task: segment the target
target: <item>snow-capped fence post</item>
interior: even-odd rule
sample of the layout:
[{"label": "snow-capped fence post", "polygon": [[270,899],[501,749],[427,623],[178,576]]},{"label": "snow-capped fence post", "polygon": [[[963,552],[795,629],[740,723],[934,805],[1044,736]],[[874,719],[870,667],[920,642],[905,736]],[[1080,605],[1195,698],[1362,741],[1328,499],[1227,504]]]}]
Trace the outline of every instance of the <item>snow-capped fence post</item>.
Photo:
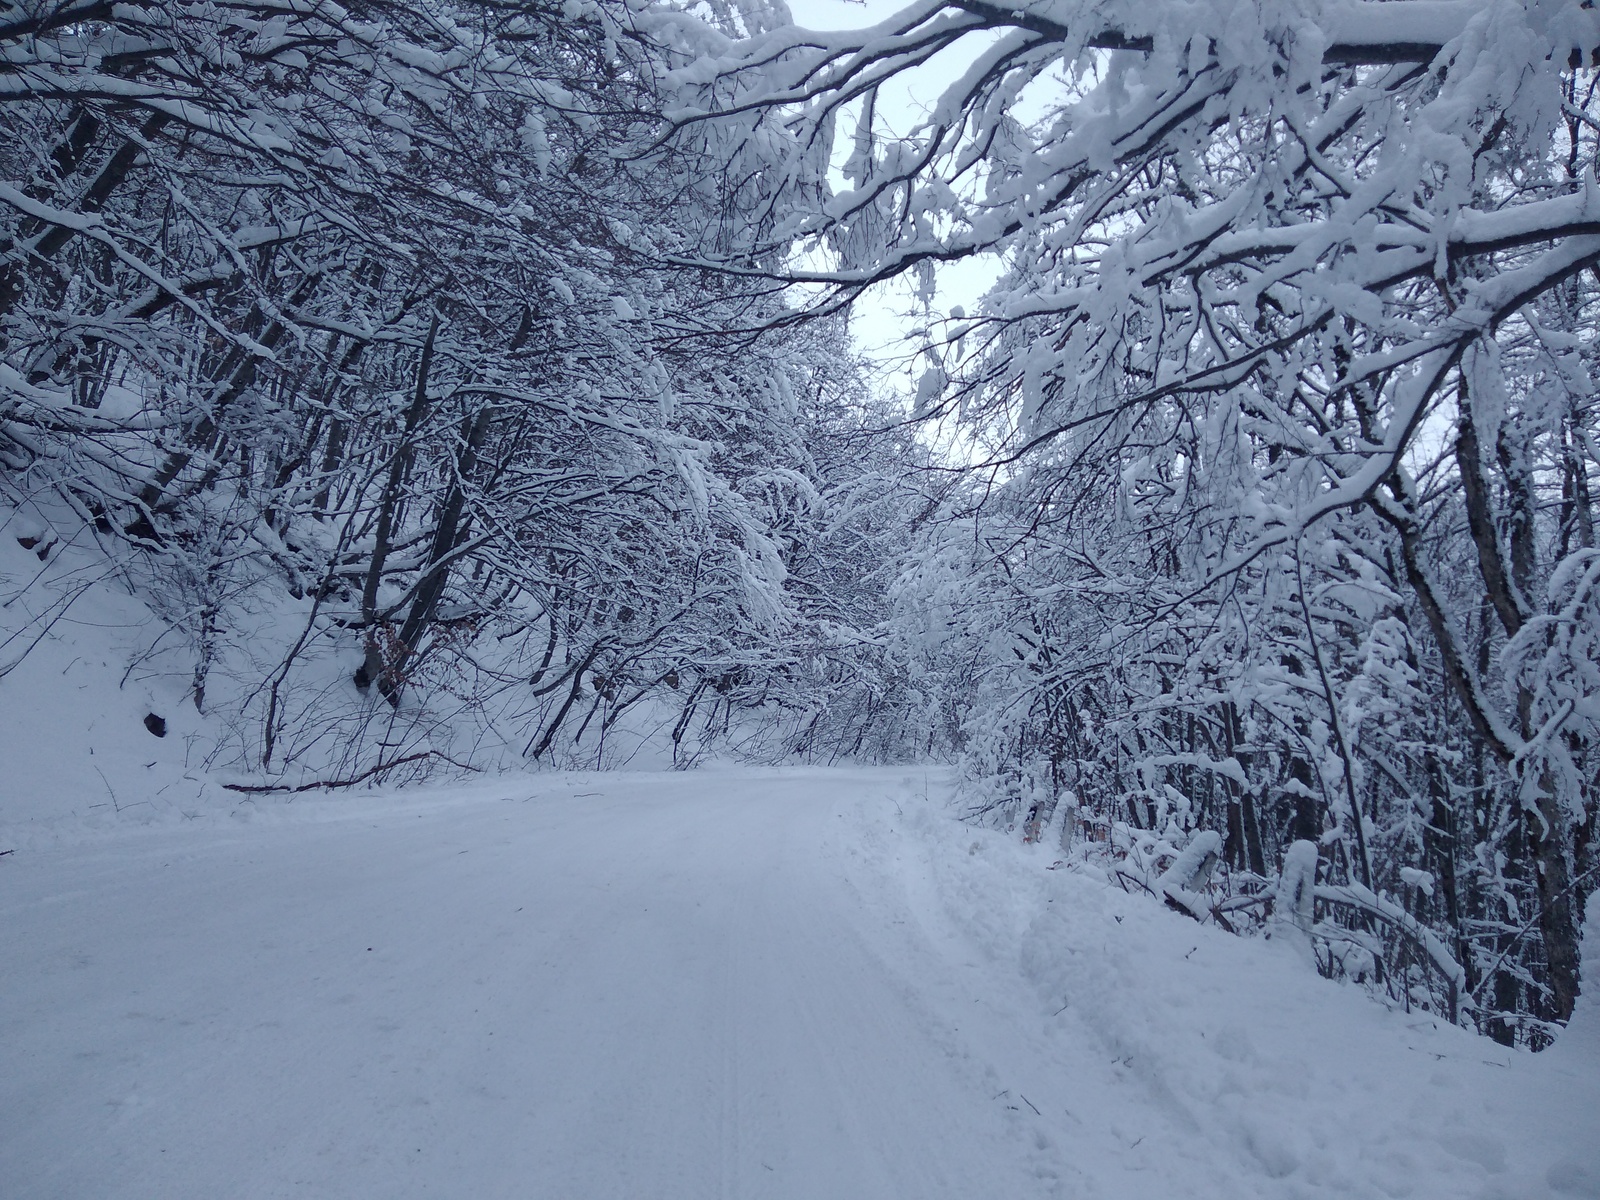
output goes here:
[{"label": "snow-capped fence post", "polygon": [[1314,917],[1315,879],[1319,853],[1316,843],[1306,840],[1296,840],[1286,851],[1274,902],[1273,923],[1282,931],[1295,930],[1295,940],[1308,946]]},{"label": "snow-capped fence post", "polygon": [[1168,906],[1203,921],[1210,911],[1208,900],[1202,893],[1221,855],[1223,837],[1213,829],[1196,832],[1157,881],[1156,890]]},{"label": "snow-capped fence post", "polygon": [[1064,853],[1070,852],[1074,843],[1079,819],[1079,807],[1077,794],[1069,789],[1063,791],[1057,802],[1055,811],[1052,815],[1051,828],[1053,835],[1052,843]]}]

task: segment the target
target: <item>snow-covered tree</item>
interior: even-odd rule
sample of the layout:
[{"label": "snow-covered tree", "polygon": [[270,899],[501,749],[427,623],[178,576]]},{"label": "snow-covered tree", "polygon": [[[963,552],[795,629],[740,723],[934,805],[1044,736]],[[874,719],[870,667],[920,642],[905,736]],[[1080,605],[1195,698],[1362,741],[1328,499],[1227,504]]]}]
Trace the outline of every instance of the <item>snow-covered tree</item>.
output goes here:
[{"label": "snow-covered tree", "polygon": [[[721,141],[774,218],[764,239],[700,254],[750,281],[808,282],[822,310],[905,273],[931,288],[938,263],[991,254],[1004,272],[977,312],[936,321],[921,409],[957,421],[982,488],[929,548],[920,608],[946,606],[948,672],[986,680],[962,718],[958,745],[1039,819],[1065,790],[1142,829],[1218,829],[1237,869],[1262,875],[1294,840],[1320,842],[1325,886],[1363,889],[1322,901],[1346,914],[1344,942],[1370,941],[1398,999],[1424,996],[1536,1045],[1571,1012],[1577,985],[1577,912],[1594,879],[1596,689],[1592,644],[1595,337],[1599,20],[1581,3],[1222,0],[1196,5],[1041,0],[920,0],[869,29],[834,34],[760,20],[677,75],[684,128]],[[875,113],[880,90],[911,78],[931,100],[908,136],[891,137]],[[1428,921],[1463,962],[1462,980],[1436,964],[1384,905]],[[774,248],[799,243],[812,253],[773,262]]]},{"label": "snow-covered tree", "polygon": [[238,762],[276,772],[315,764],[363,767],[429,752],[595,759],[623,714],[654,706],[691,739],[762,701],[797,627],[817,624],[785,563],[804,561],[812,584],[856,564],[822,545],[847,493],[806,447],[807,432],[851,422],[802,408],[806,381],[827,370],[836,405],[854,371],[840,342],[809,332],[751,337],[779,312],[777,302],[680,262],[708,229],[745,223],[695,144],[666,142],[656,80],[674,61],[621,3],[236,4],[8,5],[0,13],[10,86],[0,104],[0,478],[9,498],[91,526],[195,652],[194,703],[225,712]]}]

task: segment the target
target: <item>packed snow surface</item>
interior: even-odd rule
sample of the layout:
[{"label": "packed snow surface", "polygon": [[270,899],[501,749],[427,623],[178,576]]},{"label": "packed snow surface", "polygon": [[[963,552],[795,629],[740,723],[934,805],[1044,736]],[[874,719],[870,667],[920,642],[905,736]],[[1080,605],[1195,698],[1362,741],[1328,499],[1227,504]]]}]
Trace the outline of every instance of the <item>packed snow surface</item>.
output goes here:
[{"label": "packed snow surface", "polygon": [[1600,1197],[1600,1029],[1582,1029],[1540,1057],[1513,1051],[1319,979],[1289,945],[1228,937],[1002,835],[957,823],[923,772],[792,770],[547,776],[435,792],[239,804],[172,825],[114,827],[29,843],[0,862],[0,1192],[13,1199],[221,1197],[884,1198],[1089,1197]]}]

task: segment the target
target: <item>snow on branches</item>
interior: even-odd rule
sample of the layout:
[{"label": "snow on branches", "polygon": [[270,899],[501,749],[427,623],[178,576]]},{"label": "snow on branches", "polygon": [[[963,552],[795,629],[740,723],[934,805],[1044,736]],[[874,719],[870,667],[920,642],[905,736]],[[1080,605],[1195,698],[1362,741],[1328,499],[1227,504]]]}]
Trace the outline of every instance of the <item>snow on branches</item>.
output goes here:
[{"label": "snow on branches", "polygon": [[774,303],[672,262],[725,212],[692,146],[667,145],[656,80],[670,64],[623,3],[152,3],[0,6],[0,483],[6,503],[91,531],[194,653],[193,703],[225,713],[231,741],[218,753],[254,771],[358,775],[367,763],[438,755],[599,761],[625,714],[652,711],[646,729],[673,728],[672,753],[692,759],[703,734],[763,705],[812,717],[801,650],[833,618],[846,645],[857,573],[823,545],[846,516],[830,507],[860,475],[806,445],[861,423],[849,409],[856,369],[837,332],[820,326],[778,340],[731,337],[773,313]]},{"label": "snow on branches", "polygon": [[[1539,1021],[1565,1020],[1576,996],[1577,915],[1596,863],[1590,584],[1600,208],[1595,12],[1581,4],[1462,0],[1166,3],[918,1],[868,29],[834,34],[781,25],[714,46],[677,76],[684,128],[748,148],[760,120],[788,132],[759,178],[769,201],[819,187],[826,198],[773,231],[814,248],[800,270],[774,268],[771,243],[701,251],[708,265],[807,282],[821,310],[927,265],[989,254],[1004,270],[976,313],[930,325],[941,394],[919,397],[919,415],[949,420],[977,479],[928,539],[905,599],[918,627],[939,611],[945,632],[926,669],[946,679],[961,749],[1006,816],[1035,828],[1065,790],[1137,828],[1216,828],[1232,869],[1264,877],[1291,843],[1318,844],[1338,887],[1403,896],[1460,961],[1495,1036],[1541,1041]],[[874,113],[885,87],[908,83],[932,98],[908,134],[893,137]],[[1353,928],[1373,918],[1375,900],[1338,917]],[[1405,869],[1439,880],[1431,895],[1406,883]],[[852,148],[841,172],[828,169],[846,136]]]}]

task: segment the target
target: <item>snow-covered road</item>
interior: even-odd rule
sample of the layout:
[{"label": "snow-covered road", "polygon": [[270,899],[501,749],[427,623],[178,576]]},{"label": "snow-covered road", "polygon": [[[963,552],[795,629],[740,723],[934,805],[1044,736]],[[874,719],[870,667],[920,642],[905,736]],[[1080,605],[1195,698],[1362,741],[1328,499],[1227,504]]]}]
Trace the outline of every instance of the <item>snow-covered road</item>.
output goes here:
[{"label": "snow-covered road", "polygon": [[1279,947],[1240,942],[1048,866],[1048,857],[929,812],[920,774],[809,771],[555,777],[432,796],[309,802],[245,823],[218,817],[178,828],[127,831],[0,860],[0,1194],[17,1199],[276,1197],[885,1198],[1272,1196],[1551,1196],[1600,1194],[1591,1110],[1558,1129],[1524,1132],[1501,1097],[1470,1094],[1490,1075],[1516,1081],[1515,1095],[1593,1097],[1571,1055],[1546,1066],[1319,981]]}]

